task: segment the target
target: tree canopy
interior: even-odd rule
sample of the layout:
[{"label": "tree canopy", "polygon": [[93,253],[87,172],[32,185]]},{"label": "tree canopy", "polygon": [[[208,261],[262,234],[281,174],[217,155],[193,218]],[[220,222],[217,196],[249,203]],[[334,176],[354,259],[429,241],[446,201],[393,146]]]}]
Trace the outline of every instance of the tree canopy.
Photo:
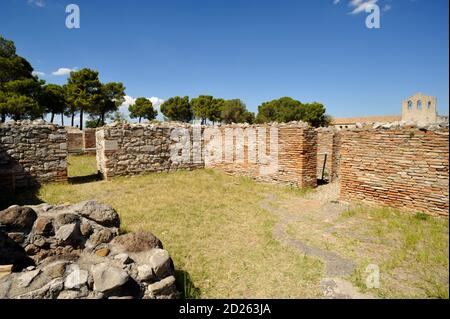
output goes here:
[{"label": "tree canopy", "polygon": [[39,98],[40,104],[45,107],[45,113],[51,113],[51,117],[50,122],[53,123],[55,114],[62,114],[66,109],[66,104],[65,91],[64,87],[54,84],[48,84],[42,87],[41,94]]},{"label": "tree canopy", "polygon": [[316,102],[307,104],[303,104],[299,101],[293,99],[289,97],[282,97],[282,98],[262,103],[258,108],[258,114],[256,119],[257,123],[279,122],[304,121],[315,127],[327,125],[329,124],[329,117],[326,116],[325,111],[325,107],[321,104]]},{"label": "tree canopy", "polygon": [[248,123],[250,124],[254,122],[254,114],[248,111],[245,104],[239,99],[228,100],[224,101],[221,112],[221,118],[223,122],[227,124],[234,123]]},{"label": "tree canopy", "polygon": [[16,48],[13,42],[0,36],[0,121],[3,123],[8,115],[15,120],[29,118],[33,119],[42,116],[44,109],[38,102],[38,97],[40,93],[40,87],[42,83],[33,75],[33,69],[29,62],[16,54]]},{"label": "tree canopy", "polygon": [[138,118],[139,122],[140,124],[142,119],[142,118],[146,119],[150,121],[156,118],[157,114],[158,114],[157,110],[154,109],[151,101],[144,97],[139,97],[141,98],[137,98],[134,104],[129,106],[130,117],[133,118]]},{"label": "tree canopy", "polygon": [[188,96],[182,97],[177,96],[170,98],[161,105],[161,111],[166,118],[173,121],[189,122],[193,119],[193,115],[191,107]]}]

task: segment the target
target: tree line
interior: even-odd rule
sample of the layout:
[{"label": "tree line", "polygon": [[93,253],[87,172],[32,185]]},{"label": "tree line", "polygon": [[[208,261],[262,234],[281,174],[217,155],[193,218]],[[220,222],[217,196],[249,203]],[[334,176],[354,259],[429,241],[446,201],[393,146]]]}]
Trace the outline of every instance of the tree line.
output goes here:
[{"label": "tree line", "polygon": [[[97,71],[86,68],[76,71],[72,71],[65,85],[47,84],[36,76],[32,66],[27,60],[16,53],[16,48],[13,42],[0,36],[0,121],[4,123],[7,117],[17,120],[43,118],[48,114],[52,123],[57,115],[61,116],[61,122],[64,126],[64,116],[71,118],[71,125],[74,126],[74,119],[79,114],[81,130],[85,121],[87,127],[103,126],[108,118],[114,121],[125,121],[124,117],[118,110],[125,100],[125,86],[119,82],[102,83],[99,79],[99,75]],[[285,97],[275,100],[263,103],[259,106],[257,115],[248,111],[244,102],[239,99],[226,100],[208,95],[201,95],[195,98],[175,96],[168,99],[160,106],[160,110],[165,120],[187,122],[198,120],[202,124],[213,123],[255,123],[305,121],[314,126],[327,126],[330,122],[330,118],[326,115],[324,106],[319,103],[302,103],[289,97]],[[140,122],[144,119],[151,121],[157,118],[158,113],[150,100],[144,97],[139,97],[129,108],[130,117],[136,119]]]}]

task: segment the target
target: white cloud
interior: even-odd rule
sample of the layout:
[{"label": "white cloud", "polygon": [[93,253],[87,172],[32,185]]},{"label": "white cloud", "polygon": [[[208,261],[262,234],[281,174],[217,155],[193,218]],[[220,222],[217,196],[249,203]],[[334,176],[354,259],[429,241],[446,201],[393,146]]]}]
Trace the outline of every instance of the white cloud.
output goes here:
[{"label": "white cloud", "polygon": [[27,1],[28,5],[33,5],[39,7],[45,7],[46,3],[45,4],[45,0],[29,0]]},{"label": "white cloud", "polygon": [[336,5],[340,3],[340,0],[334,0],[333,3],[334,4]]},{"label": "white cloud", "polygon": [[34,71],[33,70],[32,75],[40,77],[43,77],[47,75],[43,72],[38,71]]},{"label": "white cloud", "polygon": [[383,11],[386,12],[391,10],[392,9],[392,5],[388,4],[385,4],[383,8]]},{"label": "white cloud", "polygon": [[52,71],[52,75],[57,76],[69,75],[70,73],[71,72],[76,70],[74,69],[66,68],[62,67],[64,68],[59,68],[59,69],[53,72]]},{"label": "white cloud", "polygon": [[[136,102],[136,98],[126,95],[125,100],[119,108],[119,110],[127,119],[129,118],[129,114],[128,107]],[[157,111],[158,109],[159,116],[160,114],[160,105],[165,102],[164,101],[164,100],[158,97],[154,97],[146,98],[152,102],[153,106]]]},{"label": "white cloud", "polygon": [[366,9],[370,8],[378,2],[378,0],[351,0],[348,5],[354,8],[350,13],[351,14],[358,14],[366,11]]}]

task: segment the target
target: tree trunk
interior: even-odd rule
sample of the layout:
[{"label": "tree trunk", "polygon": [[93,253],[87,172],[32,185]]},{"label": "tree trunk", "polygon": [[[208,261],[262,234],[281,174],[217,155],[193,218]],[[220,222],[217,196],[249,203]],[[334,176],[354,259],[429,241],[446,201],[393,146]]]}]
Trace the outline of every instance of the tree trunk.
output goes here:
[{"label": "tree trunk", "polygon": [[80,130],[83,130],[83,109],[81,109],[80,114],[80,127],[79,125]]},{"label": "tree trunk", "polygon": [[102,119],[101,120],[101,116],[100,115],[97,121],[96,126],[97,127],[98,127]]},{"label": "tree trunk", "polygon": [[102,113],[101,118],[101,123],[103,127],[105,124],[105,113]]},{"label": "tree trunk", "polygon": [[54,115],[55,115],[52,111],[51,118],[50,122],[53,123],[54,119]]},{"label": "tree trunk", "polygon": [[141,123],[141,117],[139,117],[139,123]]},{"label": "tree trunk", "polygon": [[65,114],[61,113],[61,125],[64,126],[64,115]]},{"label": "tree trunk", "polygon": [[6,115],[3,111],[1,114],[1,118],[0,122],[3,123],[6,121]]},{"label": "tree trunk", "polygon": [[75,114],[73,111],[71,119],[71,126],[74,127],[74,120]]}]

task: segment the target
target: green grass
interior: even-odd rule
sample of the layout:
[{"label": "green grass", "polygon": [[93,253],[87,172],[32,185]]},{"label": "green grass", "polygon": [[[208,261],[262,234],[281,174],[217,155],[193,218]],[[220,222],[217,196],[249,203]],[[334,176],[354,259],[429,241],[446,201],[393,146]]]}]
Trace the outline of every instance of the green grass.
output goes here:
[{"label": "green grass", "polygon": [[279,199],[271,203],[274,207],[283,207],[295,214],[302,213],[302,222],[294,222],[288,225],[288,232],[308,244],[333,251],[356,262],[358,267],[349,280],[365,291],[366,266],[370,264],[378,264],[381,271],[381,288],[370,292],[384,298],[448,298],[448,242],[449,238],[448,219],[433,218],[423,214],[407,215],[391,209],[359,206],[334,217],[318,215],[315,211],[317,207],[302,200],[313,191],[259,183],[246,178],[233,177],[211,170],[182,171],[169,174],[165,173],[116,178],[109,182],[78,178],[97,174],[95,156],[70,156],[69,161],[69,182],[43,185],[36,193],[22,194],[16,198],[16,203],[24,203],[32,198],[54,204],[71,203],[92,199],[111,205],[120,213],[122,231],[148,230],[160,238],[175,262],[177,282],[185,298],[310,298],[321,297],[320,280],[325,276],[323,264],[316,259],[305,256],[281,244],[273,238],[272,232],[278,217],[260,207],[260,202],[270,194]]},{"label": "green grass", "polygon": [[68,157],[68,177],[80,177],[92,175],[97,174],[97,165],[95,156],[87,155],[89,156],[83,155],[84,156],[78,155],[72,155]]},{"label": "green grass", "polygon": [[[177,269],[177,280],[187,298],[310,298],[320,296],[319,282],[323,274],[323,265],[318,260],[306,257],[281,244],[272,237],[272,230],[278,218],[259,207],[259,202],[270,193],[285,198],[294,198],[302,196],[304,192],[289,188],[258,183],[246,178],[233,177],[211,170],[198,170],[193,172],[182,171],[169,174],[163,173],[130,177],[116,178],[111,181],[98,181],[82,184],[61,183],[44,185],[36,195],[40,200],[51,203],[75,203],[83,200],[94,199],[110,205],[116,209],[120,215],[122,223],[122,231],[146,230],[153,233],[162,240],[164,246],[170,253]],[[92,172],[93,158],[70,157],[70,174],[87,174]],[[88,167],[76,167],[87,163]]]},{"label": "green grass", "polygon": [[[366,267],[371,263],[379,266],[381,276],[379,289],[371,289],[370,292],[382,298],[449,298],[449,228],[448,219],[432,217],[421,213],[409,214],[385,207],[369,207],[360,205],[345,212],[337,219],[330,223],[312,219],[307,229],[301,223],[294,223],[289,226],[289,233],[319,247],[335,251],[357,263],[357,269],[349,279],[363,291],[368,291],[364,280],[367,276]],[[332,231],[326,234],[325,230],[330,227]]]}]

